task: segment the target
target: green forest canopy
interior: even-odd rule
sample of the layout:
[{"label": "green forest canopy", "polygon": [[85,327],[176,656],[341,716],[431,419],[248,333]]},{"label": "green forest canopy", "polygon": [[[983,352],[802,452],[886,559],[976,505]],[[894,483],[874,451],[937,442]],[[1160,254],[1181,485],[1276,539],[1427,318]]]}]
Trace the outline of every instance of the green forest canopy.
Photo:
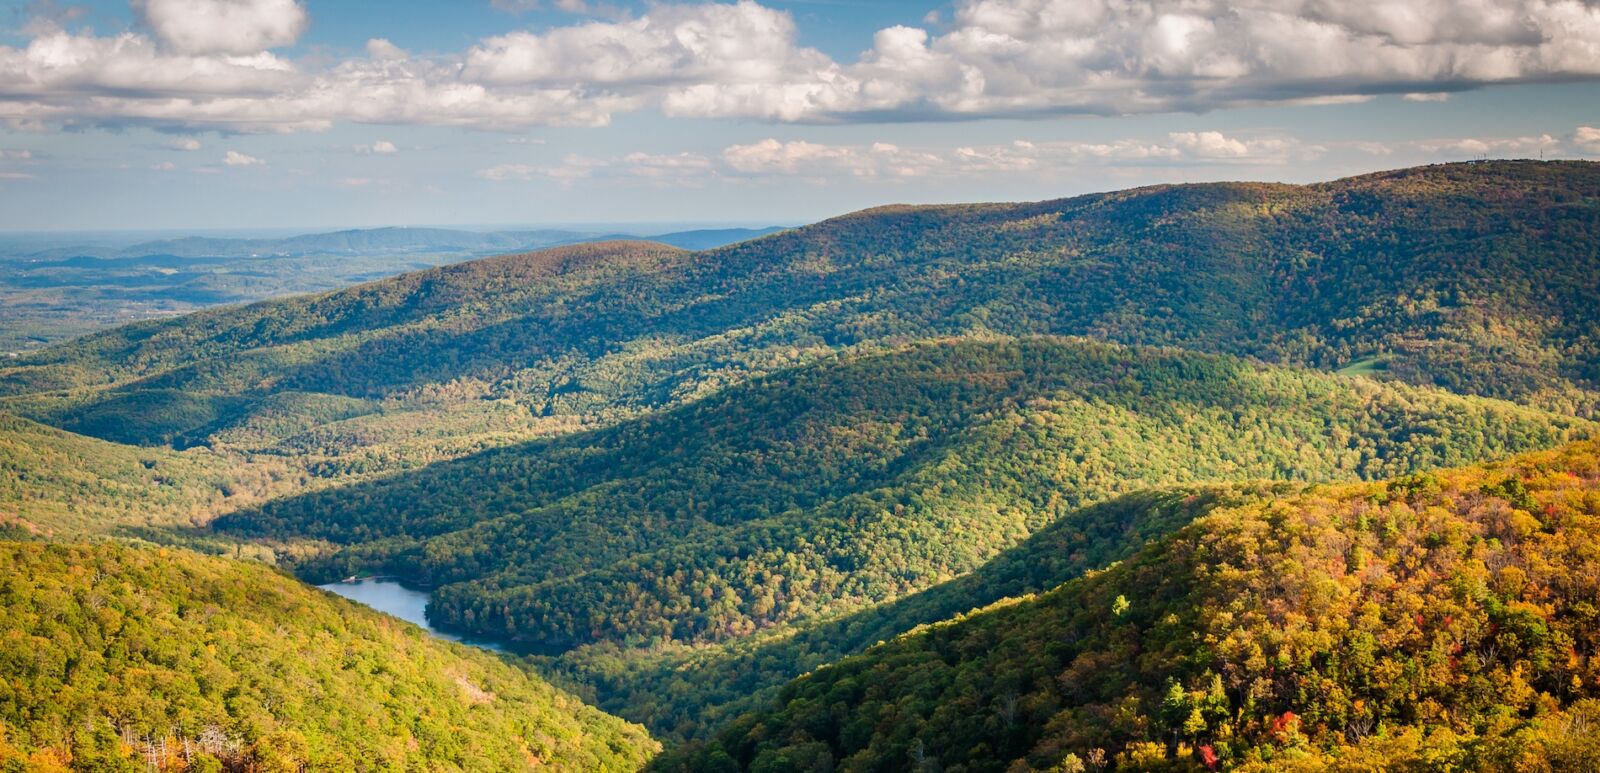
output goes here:
[{"label": "green forest canopy", "polygon": [[145,771],[147,760],[171,770],[508,770],[547,767],[573,771],[634,770],[658,748],[641,728],[610,717],[489,654],[435,639],[418,628],[297,582],[259,563],[199,556],[182,550],[31,543],[0,543],[0,751],[0,770],[27,769],[26,759],[48,771],[53,760],[86,771]]},{"label": "green forest canopy", "polygon": [[1600,447],[1588,442],[1484,467],[1411,475],[1385,483],[1321,487],[1306,494],[1219,509],[1102,572],[912,633],[792,682],[770,708],[742,717],[704,744],[692,745],[657,761],[654,770],[901,770],[932,766],[948,771],[1128,769],[1355,770],[1389,769],[1588,770],[1600,765],[1600,740],[1589,730],[1600,716],[1600,566]]},{"label": "green forest canopy", "polygon": [[[725,386],[852,346],[974,333],[1083,335],[1127,343],[1174,345],[1328,369],[1348,367],[1468,394],[1515,398],[1570,412],[1590,413],[1599,377],[1593,278],[1600,270],[1600,167],[1584,162],[1497,162],[1415,168],[1308,186],[1233,183],[1163,186],[1028,204],[881,208],[698,254],[640,242],[588,245],[478,261],[416,273],[340,291],[133,325],[27,355],[0,373],[1,408],[85,434],[139,444],[233,443],[261,449],[363,413],[360,430],[338,438],[359,448],[410,434],[410,443],[487,434],[485,400],[513,410],[495,425],[523,433],[555,430],[683,402]],[[300,395],[292,406],[273,398],[288,392]]]}]

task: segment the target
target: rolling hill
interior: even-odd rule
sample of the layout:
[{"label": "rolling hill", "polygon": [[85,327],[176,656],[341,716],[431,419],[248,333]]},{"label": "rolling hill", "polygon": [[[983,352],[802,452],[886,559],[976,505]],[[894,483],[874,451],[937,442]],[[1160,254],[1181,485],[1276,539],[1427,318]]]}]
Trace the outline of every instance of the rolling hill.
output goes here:
[{"label": "rolling hill", "polygon": [[1305,484],[1254,484],[1234,483],[1145,489],[1071,512],[966,574],[896,600],[803,625],[774,628],[716,646],[661,645],[636,650],[608,643],[583,646],[555,658],[534,658],[531,664],[608,710],[644,723],[665,742],[704,738],[727,721],[767,705],[790,679],[921,626],[941,622],[1014,596],[1044,591],[1129,556],[1147,544],[1218,508],[1297,491]]},{"label": "rolling hill", "polygon": [[202,526],[218,515],[290,488],[289,468],[271,461],[253,462],[200,449],[181,453],[165,449],[133,447],[69,433],[0,412],[0,526],[0,534],[10,538],[66,539],[113,533],[132,527]]},{"label": "rolling hill", "polygon": [[1600,765],[1600,744],[1588,729],[1600,714],[1600,622],[1595,613],[1600,447],[1582,444],[1489,466],[1409,476],[1386,483],[1338,486],[1216,510],[1106,570],[911,633],[785,686],[773,706],[737,720],[705,745],[691,745],[658,761],[655,770],[899,770],[919,768],[959,771],[1127,769],[1344,770],[1400,769],[1581,770]]},{"label": "rolling hill", "polygon": [[[1121,653],[1132,632],[1092,629],[1055,641],[1064,613],[1049,604],[1128,575],[1130,609],[1166,602],[1179,621],[1202,622],[1223,596],[1183,595],[1151,578],[1197,571],[1165,551],[1236,538],[1217,524],[1249,521],[1256,534],[1299,512],[1327,539],[1398,552],[1388,567],[1472,533],[1501,476],[1543,486],[1525,465],[1416,477],[1595,436],[1600,385],[1600,164],[1501,162],[1418,168],[1305,186],[1234,183],[1158,187],[1025,204],[881,208],[699,252],[644,240],[580,244],[429,269],[331,292],[130,325],[15,358],[0,371],[0,461],[24,473],[0,497],[14,539],[108,534],[204,548],[266,551],[305,580],[383,573],[432,590],[432,623],[514,644],[527,667],[669,741],[697,741],[662,766],[883,769],[930,761],[947,770],[1086,764],[1205,766],[1199,747],[1232,765],[1313,764],[1326,758],[1410,761],[1405,733],[1450,731],[1463,752],[1551,730],[1538,712],[1584,722],[1583,682],[1499,709],[1430,684],[1417,697],[1390,695],[1359,734],[1261,717],[1311,717],[1284,686],[1294,650],[1269,664],[1270,699],[1220,708],[1203,671],[1183,670],[1215,653],[1174,635],[1128,664],[1106,661],[1103,690],[1050,685],[1075,658]],[[1012,616],[1020,622],[978,645],[911,657],[914,670],[996,668],[1016,693],[942,693],[876,658]],[[1387,585],[1303,561],[1325,546],[1279,543],[1262,548],[1308,588],[1387,594]],[[1251,584],[1224,588],[1258,618],[1323,597]],[[1391,510],[1400,533],[1352,534],[1315,519],[1368,506]],[[1188,730],[1149,703],[1169,675],[1201,714]],[[1530,536],[1474,552],[1522,566],[1579,559],[1519,553]],[[805,691],[860,662],[873,664],[832,702]],[[1493,672],[1550,673],[1549,648]],[[1378,677],[1319,670],[1300,689]],[[1312,628],[1296,646],[1313,649],[1350,632]],[[1584,445],[1552,458],[1583,479]],[[1310,485],[1388,477],[1401,483],[1306,489]],[[1401,504],[1438,531],[1412,533]],[[1271,631],[1241,633],[1267,653]],[[27,745],[67,743],[11,731]],[[1521,687],[1490,676],[1493,691]]]},{"label": "rolling hill", "polygon": [[[1218,504],[1259,488],[1194,484],[1269,478],[1285,481],[1376,478],[1545,447],[1594,432],[1589,422],[1486,399],[1207,355],[1067,339],[947,340],[854,355],[757,379],[682,408],[586,433],[500,448],[411,473],[264,503],[224,517],[212,526],[227,538],[263,541],[298,559],[295,571],[316,581],[366,573],[396,575],[433,590],[430,621],[541,654],[530,662],[606,710],[642,723],[666,740],[699,737],[791,677],[911,628],[1096,569]],[[1093,505],[1120,493],[1176,484],[1183,493],[1157,508],[1146,493]],[[1068,557],[1053,556],[1041,545],[1070,545]]]},{"label": "rolling hill", "polygon": [[162,255],[192,258],[336,255],[353,255],[437,253],[487,255],[602,240],[642,239],[690,249],[710,249],[784,230],[776,227],[699,229],[646,234],[608,234],[567,229],[539,229],[483,231],[439,228],[405,227],[383,227],[305,234],[281,238],[231,238],[195,237],[145,242],[117,249],[110,260]]},{"label": "rolling hill", "polygon": [[[641,238],[637,236],[564,230],[532,230],[487,232],[429,228],[376,228],[270,238],[187,237],[122,245],[115,242],[39,248],[31,238],[0,234],[0,354],[31,350],[130,322],[170,317],[207,308],[327,291],[421,269],[492,255],[586,242]],[[779,228],[732,228],[695,230],[653,234],[646,239],[689,249],[709,249],[773,233]]]},{"label": "rolling hill", "polygon": [[408,474],[276,501],[217,520],[214,528],[237,537],[324,540],[350,549],[303,568],[311,577],[334,578],[360,572],[395,574],[436,589],[431,606],[434,621],[550,651],[598,641],[715,642],[816,615],[888,600],[959,574],[1078,506],[1149,485],[1234,479],[1378,477],[1547,446],[1588,429],[1587,422],[1500,403],[1312,372],[1250,365],[1235,358],[1057,339],[935,342],[791,370],[673,411],[591,434],[504,448]]},{"label": "rolling hill", "polygon": [[483,652],[433,639],[419,629],[302,584],[258,563],[106,544],[94,546],[0,542],[0,672],[0,768],[23,770],[74,770],[141,771],[152,765],[168,770],[634,770],[659,747],[641,729],[610,717]]},{"label": "rolling hill", "polygon": [[[713,250],[689,253],[642,243],[584,245],[439,268],[328,294],[132,325],[24,356],[0,373],[7,410],[86,434],[140,444],[209,443],[214,424],[249,416],[268,396],[287,391],[408,403],[505,401],[531,416],[606,421],[683,402],[740,381],[853,346],[973,333],[1082,335],[1133,344],[1173,345],[1327,369],[1348,368],[1464,393],[1524,400],[1567,412],[1589,413],[1595,408],[1595,278],[1600,272],[1600,166],[1584,162],[1495,162],[1424,167],[1307,186],[1226,183],[1150,188],[1029,204],[881,208]],[[156,418],[123,426],[104,418],[147,413]],[[443,434],[469,431],[436,423]]]}]

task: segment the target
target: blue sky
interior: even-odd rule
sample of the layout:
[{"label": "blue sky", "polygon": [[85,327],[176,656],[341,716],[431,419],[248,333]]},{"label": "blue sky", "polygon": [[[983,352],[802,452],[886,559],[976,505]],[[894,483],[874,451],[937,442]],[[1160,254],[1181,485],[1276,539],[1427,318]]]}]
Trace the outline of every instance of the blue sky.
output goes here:
[{"label": "blue sky", "polygon": [[102,0],[80,4],[29,2],[0,6],[0,230],[306,228],[409,224],[573,224],[603,222],[798,223],[881,203],[1039,199],[1150,183],[1236,179],[1312,181],[1386,168],[1480,157],[1600,158],[1600,6],[1569,0],[1346,0],[963,0],[944,4],[827,0],[643,5],[577,0],[352,3],[327,0]]}]

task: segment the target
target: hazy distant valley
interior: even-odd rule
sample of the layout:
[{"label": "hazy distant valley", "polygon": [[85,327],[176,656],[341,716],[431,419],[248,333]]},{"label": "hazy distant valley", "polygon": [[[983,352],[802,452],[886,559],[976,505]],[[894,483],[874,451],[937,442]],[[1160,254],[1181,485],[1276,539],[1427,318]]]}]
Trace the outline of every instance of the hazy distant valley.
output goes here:
[{"label": "hazy distant valley", "polygon": [[[637,236],[618,231],[566,230],[473,231],[424,228],[382,228],[265,238],[173,237],[153,241],[110,235],[75,243],[71,235],[0,238],[0,353],[21,352],[115,325],[182,314],[214,306],[245,303],[289,295],[321,292],[414,270],[490,255],[567,244]],[[645,228],[639,236],[690,249],[707,249],[779,230],[774,228],[715,228],[664,232]]]}]

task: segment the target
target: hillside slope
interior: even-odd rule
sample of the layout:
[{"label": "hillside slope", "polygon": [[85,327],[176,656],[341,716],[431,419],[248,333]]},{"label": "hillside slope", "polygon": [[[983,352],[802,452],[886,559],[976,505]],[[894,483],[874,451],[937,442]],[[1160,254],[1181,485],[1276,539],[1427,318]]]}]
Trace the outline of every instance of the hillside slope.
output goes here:
[{"label": "hillside slope", "polygon": [[534,667],[575,688],[606,710],[643,723],[666,742],[703,739],[729,720],[767,705],[788,680],[923,625],[939,622],[1013,596],[1043,591],[1131,555],[1149,541],[1161,538],[1214,509],[1298,491],[1303,484],[1253,484],[1233,483],[1142,490],[1067,513],[1016,546],[997,555],[969,573],[899,599],[804,625],[773,628],[716,646],[658,645],[634,650],[608,643],[579,647],[556,658],[534,658]]},{"label": "hillside slope", "polygon": [[772,707],[736,721],[709,743],[661,759],[658,770],[895,770],[929,766],[946,771],[1077,770],[1113,763],[1118,769],[1370,770],[1375,769],[1588,770],[1600,765],[1600,744],[1588,729],[1600,716],[1600,542],[1600,447],[1586,443],[1482,467],[1410,476],[1387,483],[1347,485],[1216,511],[1103,572],[905,636],[790,683]]},{"label": "hillside slope", "polygon": [[883,602],[959,575],[1080,506],[1149,485],[1262,478],[1297,480],[1384,476],[1540,448],[1592,431],[1590,423],[1504,403],[1321,373],[1251,364],[1235,358],[1062,339],[963,339],[858,355],[776,374],[685,407],[592,433],[500,449],[406,475],[271,502],[224,517],[215,527],[237,537],[328,541],[341,550],[300,567],[315,579],[367,571],[399,575],[435,589],[430,615],[437,622],[551,652],[589,643],[718,642],[779,625]]},{"label": "hillside slope", "polygon": [[47,761],[70,761],[74,770],[144,771],[148,762],[166,770],[603,770],[634,771],[657,747],[641,729],[604,714],[483,652],[433,639],[419,629],[301,584],[257,563],[196,556],[182,551],[121,547],[0,543],[0,709],[0,767],[9,770],[26,758],[50,771]]},{"label": "hillside slope", "polygon": [[[1583,162],[1495,162],[1410,169],[1309,186],[1234,183],[1156,187],[1041,203],[875,209],[731,246],[693,254],[643,242],[590,245],[491,259],[408,275],[330,294],[133,325],[28,355],[0,373],[7,409],[72,430],[131,443],[209,443],[218,425],[248,418],[268,396],[286,391],[391,402],[508,403],[529,416],[605,420],[660,407],[848,346],[976,332],[1083,335],[1127,343],[1175,345],[1329,369],[1347,367],[1472,394],[1516,398],[1570,412],[1595,409],[1598,310],[1592,300],[1600,270],[1600,165]],[[434,418],[443,434],[472,431]]]},{"label": "hillside slope", "polygon": [[180,453],[165,449],[132,447],[65,432],[0,412],[0,535],[60,539],[110,533],[141,526],[200,526],[218,514],[261,499],[284,488],[285,466],[269,462],[248,462],[199,449]]}]

